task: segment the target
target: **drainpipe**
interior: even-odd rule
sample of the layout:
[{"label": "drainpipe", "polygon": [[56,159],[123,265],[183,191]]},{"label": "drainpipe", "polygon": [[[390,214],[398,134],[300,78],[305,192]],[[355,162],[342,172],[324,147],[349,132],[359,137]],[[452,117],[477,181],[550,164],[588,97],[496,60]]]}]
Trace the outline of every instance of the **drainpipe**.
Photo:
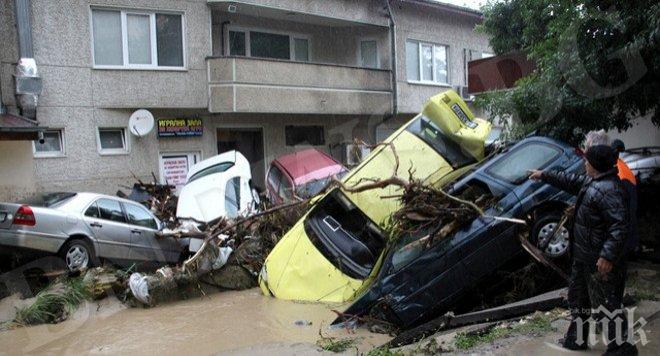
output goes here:
[{"label": "drainpipe", "polygon": [[396,35],[396,25],[395,21],[389,0],[385,0],[387,8],[389,20],[390,42],[391,70],[392,92],[392,117],[396,117],[398,114],[398,94],[397,71],[397,54],[396,50],[397,46]]},{"label": "drainpipe", "polygon": [[225,39],[226,28],[229,23],[230,25],[230,21],[224,21],[222,22],[221,23],[221,32],[220,36],[221,48],[221,56],[229,55],[225,51],[225,42],[224,37]]},{"label": "drainpipe", "polygon": [[373,126],[373,136],[375,141],[377,141],[377,134],[379,126],[394,118],[398,115],[398,94],[397,71],[396,32],[396,25],[390,3],[390,0],[385,0],[386,8],[388,13],[389,23],[390,45],[391,78],[392,98],[392,110],[391,114],[387,116],[379,123]]},{"label": "drainpipe", "polygon": [[20,109],[21,115],[34,120],[36,117],[38,98],[42,90],[42,81],[38,74],[36,62],[34,58],[31,26],[30,19],[30,0],[15,0],[15,11],[16,25],[18,37],[19,59],[15,69],[15,88],[17,105]]}]

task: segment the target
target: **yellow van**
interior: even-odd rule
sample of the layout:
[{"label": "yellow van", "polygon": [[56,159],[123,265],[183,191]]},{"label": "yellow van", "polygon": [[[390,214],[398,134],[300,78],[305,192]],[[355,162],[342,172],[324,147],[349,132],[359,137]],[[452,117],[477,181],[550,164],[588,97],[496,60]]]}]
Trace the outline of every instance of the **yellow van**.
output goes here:
[{"label": "yellow van", "polygon": [[[387,242],[382,230],[391,214],[400,208],[399,199],[393,198],[401,188],[391,186],[381,189],[369,190],[357,193],[348,193],[339,188],[334,188],[316,200],[308,212],[286,233],[268,256],[259,276],[259,284],[264,294],[283,299],[306,301],[341,302],[352,300],[360,288],[368,287],[371,276],[376,273]],[[410,171],[415,178],[440,187],[484,158],[484,142],[491,130],[490,122],[476,118],[456,93],[450,90],[432,97],[424,106],[423,111],[384,141],[394,146],[399,159],[398,176],[408,179]],[[391,177],[396,163],[393,151],[388,145],[381,145],[372,151],[359,166],[350,171],[341,181],[348,187],[362,184],[371,179],[385,179]]]}]

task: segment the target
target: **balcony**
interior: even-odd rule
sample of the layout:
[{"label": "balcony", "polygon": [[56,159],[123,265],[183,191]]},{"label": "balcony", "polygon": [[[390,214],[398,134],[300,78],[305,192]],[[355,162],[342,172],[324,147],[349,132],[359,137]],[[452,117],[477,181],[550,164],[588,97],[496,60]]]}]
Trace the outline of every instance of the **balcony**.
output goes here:
[{"label": "balcony", "polygon": [[209,57],[207,61],[209,94],[209,112],[214,113],[274,113],[380,115],[390,112],[392,101],[390,70],[361,68],[343,65],[288,61],[248,57],[225,57]]}]

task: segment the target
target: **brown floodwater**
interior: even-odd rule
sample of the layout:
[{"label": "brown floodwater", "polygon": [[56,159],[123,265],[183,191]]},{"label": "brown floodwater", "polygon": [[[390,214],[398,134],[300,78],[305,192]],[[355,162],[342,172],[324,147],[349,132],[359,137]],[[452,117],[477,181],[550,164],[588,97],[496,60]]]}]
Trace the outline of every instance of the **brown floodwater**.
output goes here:
[{"label": "brown floodwater", "polygon": [[0,353],[9,354],[41,353],[52,354],[156,354],[163,355],[187,353],[192,354],[212,354],[224,352],[247,354],[309,353],[315,351],[312,346],[319,338],[319,329],[327,336],[343,338],[354,337],[360,339],[359,350],[368,350],[385,342],[390,338],[386,335],[374,334],[364,329],[358,329],[351,335],[345,329],[329,330],[328,326],[335,316],[331,309],[343,307],[334,305],[290,302],[263,296],[257,288],[245,291],[216,293],[205,297],[172,303],[148,309],[124,307],[114,298],[97,303],[89,303],[80,307],[70,320],[54,325],[43,325],[0,332]]}]

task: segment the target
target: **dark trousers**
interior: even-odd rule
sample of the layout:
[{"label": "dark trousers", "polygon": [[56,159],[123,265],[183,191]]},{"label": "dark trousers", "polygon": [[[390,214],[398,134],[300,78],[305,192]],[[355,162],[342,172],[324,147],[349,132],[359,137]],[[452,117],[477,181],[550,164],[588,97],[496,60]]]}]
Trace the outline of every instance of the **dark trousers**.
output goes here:
[{"label": "dark trousers", "polygon": [[[618,340],[626,342],[627,338],[627,321],[622,302],[625,287],[626,273],[626,262],[621,262],[615,265],[610,273],[603,277],[597,270],[596,263],[586,263],[573,260],[568,290],[568,299],[572,320],[565,339],[572,340],[579,345],[583,342],[587,342],[588,330],[588,323],[579,324],[579,320],[586,321],[591,317],[605,329],[605,323],[607,323],[608,341],[608,350],[616,350],[621,344],[616,341],[617,326],[616,319],[622,318],[618,328],[620,335]],[[578,328],[582,328],[582,340],[577,339],[578,333]],[[598,312],[591,316],[592,309]]]}]

